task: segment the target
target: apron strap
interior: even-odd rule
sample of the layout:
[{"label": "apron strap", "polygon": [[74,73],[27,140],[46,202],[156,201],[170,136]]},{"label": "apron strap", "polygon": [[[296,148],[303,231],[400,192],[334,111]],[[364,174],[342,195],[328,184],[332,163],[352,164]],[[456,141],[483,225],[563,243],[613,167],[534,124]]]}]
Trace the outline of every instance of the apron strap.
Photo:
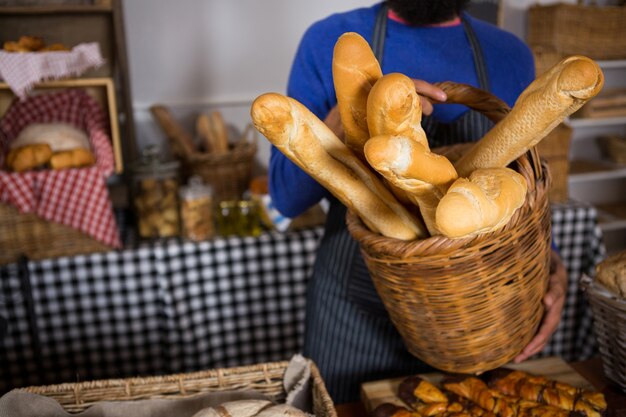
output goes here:
[{"label": "apron strap", "polygon": [[386,34],[387,21],[388,9],[388,5],[385,1],[381,6],[377,14],[375,23],[374,30],[371,47],[373,52],[381,67],[382,67],[382,61],[384,53],[384,46]]}]

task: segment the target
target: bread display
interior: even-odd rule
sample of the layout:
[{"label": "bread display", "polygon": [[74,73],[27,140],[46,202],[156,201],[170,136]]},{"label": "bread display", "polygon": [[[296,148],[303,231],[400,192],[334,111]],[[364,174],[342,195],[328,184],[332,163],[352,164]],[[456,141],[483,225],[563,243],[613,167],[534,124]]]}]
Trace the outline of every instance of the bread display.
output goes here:
[{"label": "bread display", "polygon": [[26,126],[10,144],[5,164],[8,169],[17,172],[22,172],[39,168],[45,168],[49,167],[56,170],[60,169],[86,167],[94,165],[96,161],[91,149],[89,140],[85,132],[69,124],[68,123],[36,123]]},{"label": "bread display", "polygon": [[276,93],[268,93],[256,98],[251,109],[251,117],[256,128],[293,162],[310,175],[331,192],[345,205],[356,212],[371,229],[386,236],[404,240],[411,240],[424,235],[421,224],[395,198],[370,169],[355,156],[328,127],[304,106],[295,100]]},{"label": "bread display", "polygon": [[519,97],[511,111],[502,121],[497,124],[454,165],[461,176],[465,177],[475,170],[481,168],[505,167],[538,143],[568,116],[577,110],[590,99],[599,93],[604,83],[604,77],[599,65],[589,58],[581,56],[572,56],[562,60],[530,84]]},{"label": "bread display", "polygon": [[406,377],[398,387],[397,396],[407,405],[384,403],[375,408],[372,414],[375,417],[419,417],[427,416],[450,417],[574,417],[600,417],[606,414],[607,405],[603,393],[585,390],[538,375],[534,375],[524,372],[505,369],[498,369],[484,376],[491,382],[487,383],[478,377],[460,375],[444,377],[440,388],[418,376]]},{"label": "bread display", "polygon": [[337,100],[337,104],[345,134],[345,144],[358,155],[362,156],[364,143],[371,137],[368,127],[367,116],[367,106],[368,96],[373,86],[382,76],[382,71],[379,64],[366,40],[356,33],[348,32],[340,36],[334,48],[332,64],[332,71]]},{"label": "bread display", "polygon": [[623,251],[610,256],[598,264],[596,268],[596,273],[595,277],[597,281],[606,287],[609,291],[622,298],[626,298],[626,251]]},{"label": "bread display", "polygon": [[45,43],[41,37],[24,35],[20,37],[18,41],[5,41],[3,45],[3,50],[10,52],[40,52],[63,51],[69,51],[70,48],[60,43],[55,43],[47,45]]},{"label": "bread display", "polygon": [[523,176],[509,168],[492,168],[490,169],[480,169],[472,172],[469,178],[460,178],[452,184],[436,208],[436,228],[445,236],[453,238],[467,236],[499,229],[507,223],[519,207],[524,203],[527,189],[527,184]]},{"label": "bread display", "polygon": [[[566,58],[532,83],[520,96],[511,112],[453,164],[446,158],[430,151],[427,137],[421,125],[422,107],[412,79],[398,72],[382,75],[380,66],[366,40],[356,33],[349,32],[339,36],[333,52],[332,70],[338,108],[345,133],[344,146],[339,138],[307,109],[295,100],[272,93],[260,96],[253,104],[251,112],[255,127],[289,158],[358,215],[369,229],[384,236],[407,240],[442,234],[449,238],[462,238],[498,230],[510,221],[514,214],[525,202],[528,186],[525,177],[506,167],[534,146],[566,117],[599,92],[603,84],[603,76],[597,64],[589,58],[578,56]],[[482,102],[475,105],[481,109],[485,106]]]}]

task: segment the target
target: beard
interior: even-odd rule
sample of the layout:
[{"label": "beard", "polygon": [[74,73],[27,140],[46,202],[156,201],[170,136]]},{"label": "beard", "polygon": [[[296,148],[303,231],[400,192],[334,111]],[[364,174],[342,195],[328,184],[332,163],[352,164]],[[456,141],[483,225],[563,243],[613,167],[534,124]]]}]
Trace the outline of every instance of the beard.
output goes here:
[{"label": "beard", "polygon": [[437,24],[454,19],[468,4],[470,0],[386,0],[390,8],[400,17],[412,25],[420,25]]}]

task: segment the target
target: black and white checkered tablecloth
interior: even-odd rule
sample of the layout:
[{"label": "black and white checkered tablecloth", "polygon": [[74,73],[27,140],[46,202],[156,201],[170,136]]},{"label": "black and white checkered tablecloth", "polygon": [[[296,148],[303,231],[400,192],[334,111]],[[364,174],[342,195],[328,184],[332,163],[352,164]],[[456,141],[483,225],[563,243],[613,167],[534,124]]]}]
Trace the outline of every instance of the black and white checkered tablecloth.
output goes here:
[{"label": "black and white checkered tablecloth", "polygon": [[[300,350],[302,343],[306,286],[322,227],[283,234],[269,233],[257,238],[228,238],[198,243],[171,241],[120,251],[0,266],[0,392],[19,386],[145,375],[166,374],[287,359]],[[594,352],[590,312],[578,287],[580,273],[592,274],[594,266],[605,255],[594,209],[584,204],[572,203],[553,207],[553,233],[570,274],[568,299],[560,328],[542,355],[559,355],[568,360],[584,359]]]}]

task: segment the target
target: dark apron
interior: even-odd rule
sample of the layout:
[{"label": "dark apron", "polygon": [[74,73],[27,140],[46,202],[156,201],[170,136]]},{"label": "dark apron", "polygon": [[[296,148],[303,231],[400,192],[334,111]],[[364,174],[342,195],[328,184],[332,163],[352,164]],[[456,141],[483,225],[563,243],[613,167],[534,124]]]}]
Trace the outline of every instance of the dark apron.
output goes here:
[{"label": "dark apron", "polygon": [[[340,403],[358,400],[359,382],[409,374],[431,370],[428,366],[409,354],[400,336],[392,324],[381,300],[376,291],[356,242],[347,231],[345,219],[346,207],[332,197],[326,223],[324,236],[317,254],[313,275],[307,290],[307,297],[304,354],[312,358],[319,367],[331,395],[336,403]],[[469,111],[453,124],[441,124],[429,117],[424,117],[422,123],[432,147],[447,145],[480,139],[491,126],[491,122],[477,112]],[[483,56],[475,34],[467,21],[463,19],[463,24],[473,52],[475,65],[481,88],[488,90],[489,86]],[[375,26],[372,48],[382,67],[387,18],[387,5],[383,4],[378,14]]]}]

